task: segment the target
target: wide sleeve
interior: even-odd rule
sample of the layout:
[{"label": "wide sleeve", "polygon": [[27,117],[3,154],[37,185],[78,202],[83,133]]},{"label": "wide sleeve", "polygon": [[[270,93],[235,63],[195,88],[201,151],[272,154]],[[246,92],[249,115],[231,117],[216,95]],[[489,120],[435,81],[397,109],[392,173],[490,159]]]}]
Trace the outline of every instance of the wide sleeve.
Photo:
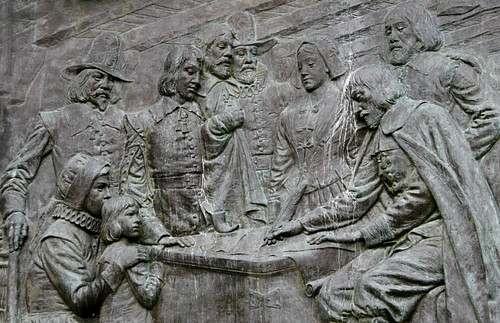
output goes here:
[{"label": "wide sleeve", "polygon": [[358,156],[359,160],[351,182],[348,189],[330,203],[322,205],[315,209],[311,213],[299,220],[306,231],[310,233],[320,231],[337,229],[354,223],[360,220],[378,201],[383,185],[378,173],[378,165],[372,156],[375,149],[375,143],[374,136],[368,136],[364,139],[368,141],[367,148]]},{"label": "wide sleeve", "polygon": [[152,184],[147,163],[147,146],[145,140],[145,131],[144,122],[139,114],[132,114],[124,116],[124,125],[126,133],[126,141],[124,151],[124,156],[121,164],[120,175],[121,179],[120,184],[120,192],[132,195],[139,199],[142,203],[151,202],[152,196]]},{"label": "wide sleeve", "polygon": [[407,187],[401,194],[397,195],[389,205],[387,205],[385,212],[380,214],[370,223],[360,230],[365,241],[369,246],[396,239],[403,234],[420,225],[433,213],[436,208],[436,204],[430,191],[425,183],[415,169],[409,175]]},{"label": "wide sleeve", "polygon": [[[82,317],[89,316],[98,311],[101,304],[104,300],[112,291],[117,289],[121,282],[123,277],[123,273],[117,264],[105,263],[100,271],[93,268],[88,268],[88,262],[85,258],[83,248],[68,240],[55,237],[49,237],[41,243],[39,254],[44,269],[49,279],[63,299],[73,312]],[[93,275],[92,272],[97,272],[97,275]]]},{"label": "wide sleeve", "polygon": [[201,128],[201,136],[205,154],[207,159],[213,159],[217,157],[222,153],[233,136],[234,131],[243,125],[245,117],[244,111],[235,100],[233,100],[227,104],[227,108],[205,121]]},{"label": "wide sleeve", "polygon": [[157,303],[163,284],[164,267],[162,263],[155,261],[148,263],[141,263],[127,270],[127,279],[137,301],[146,309],[150,309]]},{"label": "wide sleeve", "polygon": [[141,242],[148,244],[158,244],[162,237],[170,236],[161,220],[156,215],[153,209],[153,183],[151,176],[147,158],[147,144],[145,138],[147,129],[151,120],[142,113],[128,114],[124,118],[124,125],[126,133],[125,153],[121,164],[120,175],[120,192],[123,194],[129,194],[137,198],[141,203],[141,215],[143,224]]},{"label": "wide sleeve", "polygon": [[500,137],[500,101],[498,97],[498,92],[494,91],[487,82],[487,77],[482,73],[478,64],[474,59],[466,57],[451,57],[454,63],[450,65],[442,80],[445,84],[454,100],[461,108],[465,112],[472,116],[470,122],[465,131],[466,138],[468,141],[477,160],[486,154]]},{"label": "wide sleeve", "polygon": [[290,193],[286,191],[285,184],[288,178],[294,174],[291,174],[295,162],[289,136],[288,137],[285,122],[285,117],[282,113],[278,122],[278,129],[275,148],[272,159],[269,184],[269,202],[276,201],[283,201],[283,194]]},{"label": "wide sleeve", "polygon": [[1,179],[0,190],[0,206],[4,219],[14,212],[20,212],[25,213],[25,202],[29,186],[37,173],[43,158],[53,149],[53,141],[49,132],[46,128],[41,119],[36,124],[34,129],[29,136],[25,144],[14,159],[9,163],[4,174]]}]

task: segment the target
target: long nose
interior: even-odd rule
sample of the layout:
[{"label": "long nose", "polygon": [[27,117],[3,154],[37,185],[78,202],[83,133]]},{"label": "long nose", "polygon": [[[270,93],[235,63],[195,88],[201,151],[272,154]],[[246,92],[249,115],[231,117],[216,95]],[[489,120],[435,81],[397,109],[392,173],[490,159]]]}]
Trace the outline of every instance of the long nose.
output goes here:
[{"label": "long nose", "polygon": [[112,87],[113,81],[110,76],[106,75],[105,74],[101,81],[100,88],[105,89],[110,89]]},{"label": "long nose", "polygon": [[302,65],[299,70],[299,72],[301,76],[305,76],[308,75],[307,68],[303,65]]},{"label": "long nose", "polygon": [[106,188],[104,192],[103,199],[103,200],[107,200],[111,198],[110,189],[108,188]]},{"label": "long nose", "polygon": [[197,88],[198,87],[200,86],[200,72],[197,72],[193,77],[192,81],[191,82],[194,86],[195,84]]}]

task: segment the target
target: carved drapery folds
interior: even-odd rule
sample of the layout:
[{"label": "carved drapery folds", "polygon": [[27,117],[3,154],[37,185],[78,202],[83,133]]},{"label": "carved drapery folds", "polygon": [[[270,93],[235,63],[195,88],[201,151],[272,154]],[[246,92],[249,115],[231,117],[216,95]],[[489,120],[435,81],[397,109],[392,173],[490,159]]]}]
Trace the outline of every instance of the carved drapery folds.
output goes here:
[{"label": "carved drapery folds", "polygon": [[[43,59],[29,87],[22,82],[5,90],[1,81],[2,115],[8,157],[0,182],[0,207],[5,233],[0,273],[8,277],[0,301],[7,322],[243,322],[500,322],[500,187],[499,174],[500,103],[495,62],[500,55],[491,38],[498,30],[490,15],[500,9],[495,3],[454,1],[416,3],[366,2],[355,4],[330,1],[180,1],[175,4],[154,1],[132,5],[105,4],[119,10],[94,16],[89,7],[89,21],[102,27],[85,30],[59,17],[65,28],[58,31],[45,22],[35,38],[32,65]],[[2,52],[12,56],[21,41],[2,33]],[[33,105],[34,126],[18,132],[10,127],[28,118]],[[15,75],[26,61],[20,53],[9,73]],[[480,25],[481,37],[466,37]],[[22,101],[27,114],[14,113]],[[121,32],[104,31],[114,26]]]}]

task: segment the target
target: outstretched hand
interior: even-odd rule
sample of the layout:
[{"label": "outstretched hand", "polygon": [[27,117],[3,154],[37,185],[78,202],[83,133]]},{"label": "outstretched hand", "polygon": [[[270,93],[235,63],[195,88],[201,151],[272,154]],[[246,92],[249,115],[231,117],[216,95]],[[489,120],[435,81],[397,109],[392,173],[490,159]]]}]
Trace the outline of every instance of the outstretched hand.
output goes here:
[{"label": "outstretched hand", "polygon": [[187,236],[185,237],[164,237],[160,239],[159,244],[166,246],[173,246],[177,245],[184,248],[187,247],[191,247],[195,245],[195,240],[191,237]]},{"label": "outstretched hand", "polygon": [[319,234],[315,236],[308,240],[308,244],[316,245],[321,243],[330,241],[332,242],[349,243],[353,243],[358,241],[362,239],[361,231],[353,231],[351,232],[328,232]]}]

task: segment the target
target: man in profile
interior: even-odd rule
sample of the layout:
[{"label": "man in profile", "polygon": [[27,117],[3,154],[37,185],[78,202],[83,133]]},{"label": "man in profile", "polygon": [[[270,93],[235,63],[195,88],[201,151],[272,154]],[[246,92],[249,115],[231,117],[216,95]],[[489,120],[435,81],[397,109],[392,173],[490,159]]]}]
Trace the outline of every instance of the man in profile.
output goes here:
[{"label": "man in profile", "polygon": [[[358,119],[367,125],[370,130],[365,138],[348,191],[328,204],[318,208],[303,218],[285,223],[276,229],[271,239],[303,232],[311,233],[325,231],[313,237],[308,243],[317,244],[327,241],[346,243],[363,242],[366,247],[358,256],[324,281],[317,298],[321,306],[323,318],[330,322],[410,322],[422,299],[428,294],[439,295],[444,287],[446,296],[434,300],[440,303],[445,300],[448,317],[450,322],[498,322],[500,258],[500,213],[493,196],[463,133],[451,116],[441,107],[424,101],[410,99],[405,94],[405,89],[394,75],[381,65],[369,65],[354,71],[347,80],[346,94]],[[426,308],[426,318],[416,322],[436,322],[436,313]]]}]

